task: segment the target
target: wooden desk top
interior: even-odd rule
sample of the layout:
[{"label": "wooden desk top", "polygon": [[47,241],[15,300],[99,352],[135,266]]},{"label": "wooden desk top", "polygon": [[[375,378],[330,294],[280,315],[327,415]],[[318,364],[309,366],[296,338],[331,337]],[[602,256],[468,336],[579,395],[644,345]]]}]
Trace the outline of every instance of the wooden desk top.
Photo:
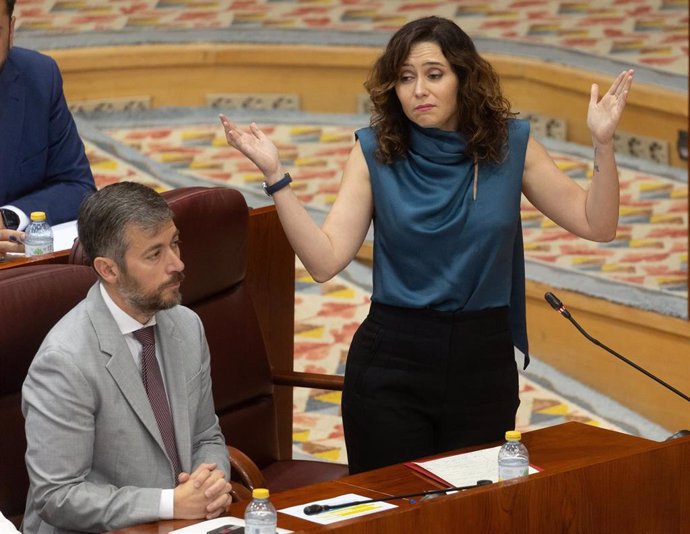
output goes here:
[{"label": "wooden desk top", "polygon": [[[583,532],[631,532],[658,533],[680,532],[680,524],[690,516],[690,482],[684,482],[678,473],[690,470],[690,437],[661,443],[577,423],[567,423],[523,434],[523,439],[529,450],[531,462],[544,470],[527,478],[484,486],[420,503],[403,500],[390,501],[398,508],[325,526],[279,513],[279,526],[297,532],[380,533],[421,532],[522,533]],[[375,498],[437,489],[439,484],[402,465],[395,465],[365,473],[272,495],[273,504],[279,509],[349,493]],[[195,523],[191,521],[163,521],[120,530],[118,534],[162,534]],[[230,505],[230,515],[242,518],[246,502]],[[664,515],[653,512],[656,506],[665,506]],[[605,530],[591,530],[594,521]],[[644,507],[647,520],[639,518]],[[647,482],[651,480],[664,481],[656,485]],[[619,525],[629,530],[617,530]]]},{"label": "wooden desk top", "polygon": [[18,267],[26,265],[58,264],[66,264],[71,250],[60,250],[52,253],[34,257],[16,256],[0,262],[0,270]]}]

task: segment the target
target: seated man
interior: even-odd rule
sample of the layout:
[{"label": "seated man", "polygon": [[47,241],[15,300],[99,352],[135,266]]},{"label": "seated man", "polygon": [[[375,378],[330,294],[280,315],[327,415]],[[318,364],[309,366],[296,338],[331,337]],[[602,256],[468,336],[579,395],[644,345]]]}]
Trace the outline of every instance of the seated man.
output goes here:
[{"label": "seated man", "polygon": [[209,519],[220,515],[229,503],[229,457],[213,406],[209,352],[202,324],[196,313],[179,305],[184,265],[180,258],[179,237],[170,208],[161,196],[144,185],[126,182],[105,187],[84,200],[78,220],[79,239],[99,278],[84,300],[63,317],[45,338],[30,367],[21,394],[27,441],[26,461],[30,482],[23,528],[24,534],[49,533],[61,530],[101,532],[156,520],[175,518]]},{"label": "seated man", "polygon": [[80,203],[87,194],[95,190],[94,181],[81,139],[72,116],[66,105],[60,73],[54,59],[37,52],[21,48],[12,48],[14,21],[13,13],[15,0],[0,0],[0,230],[7,229],[15,232],[0,232],[0,257],[6,252],[21,252],[22,246],[8,240],[9,236],[22,237],[19,233],[28,223],[31,211],[46,211],[48,223],[52,225],[76,219]]}]

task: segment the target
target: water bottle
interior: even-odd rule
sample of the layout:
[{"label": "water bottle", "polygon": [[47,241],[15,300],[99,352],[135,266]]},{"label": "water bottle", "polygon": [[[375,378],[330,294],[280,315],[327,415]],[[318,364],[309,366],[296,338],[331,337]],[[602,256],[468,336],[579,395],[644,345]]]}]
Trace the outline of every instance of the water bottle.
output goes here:
[{"label": "water bottle", "polygon": [[24,243],[26,256],[36,256],[53,252],[53,231],[46,221],[46,217],[45,212],[39,211],[35,211],[30,214],[31,221],[25,229],[25,234]]},{"label": "water bottle", "polygon": [[506,442],[500,449],[498,455],[498,459],[499,481],[516,478],[528,475],[529,469],[529,457],[527,448],[521,441],[521,433],[518,431],[507,431],[505,435]]},{"label": "water bottle", "polygon": [[252,491],[253,499],[246,508],[244,513],[245,527],[245,534],[275,534],[277,527],[277,513],[275,508],[269,500],[269,489],[257,488]]}]

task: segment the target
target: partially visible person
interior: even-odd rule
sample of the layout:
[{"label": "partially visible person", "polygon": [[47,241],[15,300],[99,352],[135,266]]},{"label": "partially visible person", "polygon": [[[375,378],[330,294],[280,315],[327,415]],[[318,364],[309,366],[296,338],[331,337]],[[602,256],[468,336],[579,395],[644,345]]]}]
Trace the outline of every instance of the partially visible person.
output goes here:
[{"label": "partially visible person", "polygon": [[8,252],[23,252],[22,245],[8,240],[11,235],[20,240],[23,236],[20,232],[28,224],[31,211],[45,211],[48,223],[52,225],[76,219],[79,207],[84,197],[95,190],[94,181],[81,139],[64,97],[61,74],[54,60],[50,57],[31,50],[12,46],[15,20],[13,14],[16,0],[0,0],[0,259]]},{"label": "partially visible person", "polygon": [[46,534],[64,531],[102,532],[162,519],[211,519],[223,513],[230,501],[229,455],[213,406],[210,370],[210,357],[203,326],[197,314],[179,304],[184,265],[180,257],[180,239],[169,206],[159,194],[142,184],[124,182],[105,187],[84,200],[78,220],[79,239],[99,278],[84,300],[63,317],[45,338],[29,369],[21,394],[27,441],[26,462],[30,483],[23,526],[25,534]]},{"label": "partially visible person", "polygon": [[602,242],[615,238],[618,218],[619,186],[612,140],[631,86],[634,72],[624,70],[602,96],[593,84],[586,115],[594,150],[593,178],[586,191],[559,169],[544,147],[530,136],[528,121],[515,119],[493,67],[479,55],[470,37],[451,20],[429,16],[404,25],[393,36],[375,64],[366,85],[374,107],[370,127],[357,130],[355,144],[346,163],[338,195],[322,227],[317,226],[289,186],[290,178],[283,167],[275,144],[253,123],[243,132],[227,117],[221,116],[228,143],[249,158],[264,174],[266,192],[272,195],[285,233],[299,258],[316,281],[326,281],[343,269],[356,255],[373,220],[374,230],[373,288],[371,310],[353,338],[346,364],[342,411],[350,472],[362,471],[467,446],[497,441],[514,426],[519,400],[515,345],[527,356],[524,265],[520,213],[521,193],[557,224],[581,237]]},{"label": "partially visible person", "polygon": [[20,534],[12,522],[5,518],[5,517],[0,511],[0,534]]}]

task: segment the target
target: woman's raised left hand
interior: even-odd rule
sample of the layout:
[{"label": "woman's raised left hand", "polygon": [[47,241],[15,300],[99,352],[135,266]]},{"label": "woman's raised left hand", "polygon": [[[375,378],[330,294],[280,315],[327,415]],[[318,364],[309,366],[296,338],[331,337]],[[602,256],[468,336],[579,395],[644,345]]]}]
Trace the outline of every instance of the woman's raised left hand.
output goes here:
[{"label": "woman's raised left hand", "polygon": [[614,134],[626,103],[627,98],[633,79],[634,71],[630,69],[620,73],[607,92],[599,100],[599,87],[596,83],[592,85],[587,120],[587,124],[590,130],[593,140],[597,144],[607,144],[612,143]]}]

